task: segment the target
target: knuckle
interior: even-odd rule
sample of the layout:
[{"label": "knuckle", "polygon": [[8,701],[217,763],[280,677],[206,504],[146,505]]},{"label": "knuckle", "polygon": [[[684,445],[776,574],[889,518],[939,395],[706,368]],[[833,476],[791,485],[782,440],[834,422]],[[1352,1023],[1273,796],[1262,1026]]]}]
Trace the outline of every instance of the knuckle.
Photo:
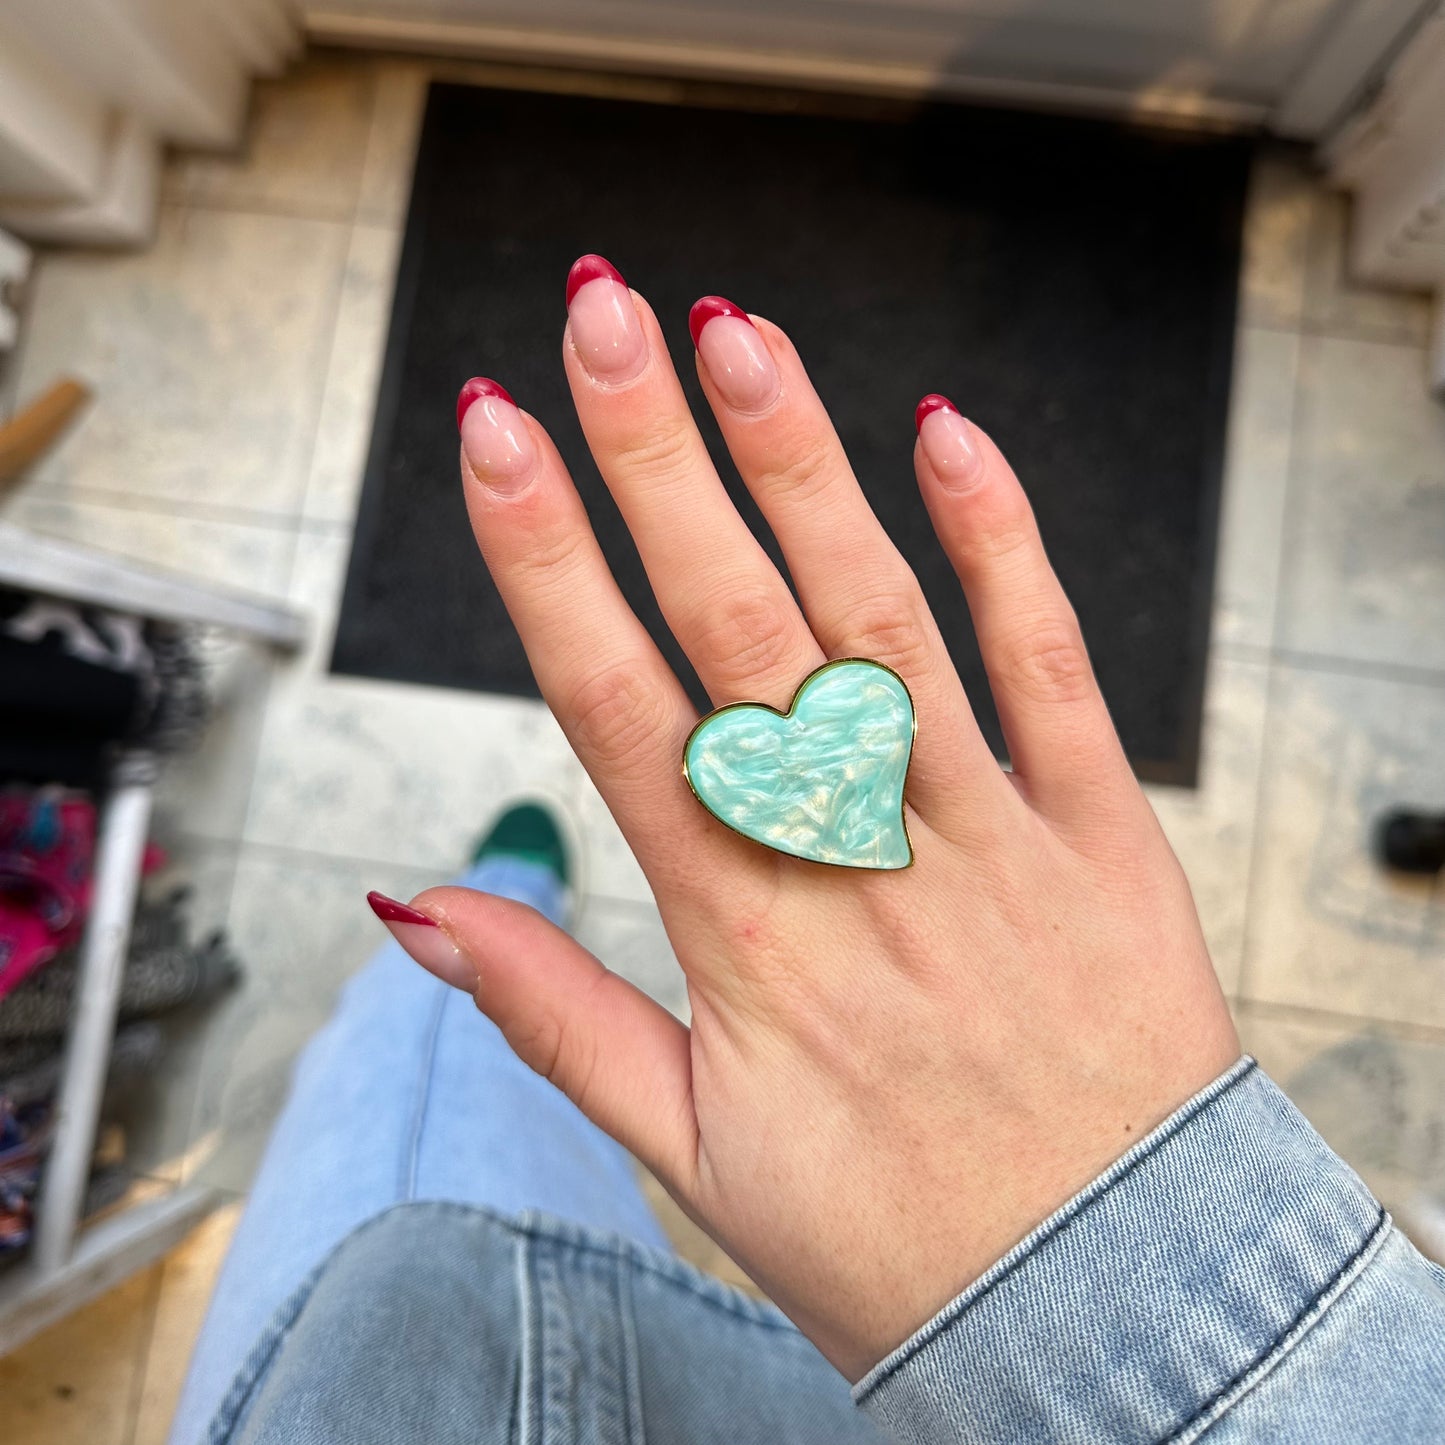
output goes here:
[{"label": "knuckle", "polygon": [[558,1076],[563,1055],[566,1032],[562,1019],[550,1009],[539,1008],[527,1012],[524,1017],[513,1019],[504,1033],[510,1047],[529,1068],[550,1082],[560,1085]]},{"label": "knuckle", "polygon": [[561,1091],[585,1113],[587,1101],[592,1092],[597,1061],[595,1049],[588,1044],[588,1029],[569,1029],[564,1012],[547,1008],[540,1008],[529,1013],[525,1020],[515,1020],[506,1036],[510,1047],[527,1066]]},{"label": "knuckle", "polygon": [[985,514],[981,515],[971,540],[971,549],[979,560],[996,565],[1029,554],[1033,549],[1042,547],[1032,509],[1020,488],[1014,487],[995,498]]},{"label": "knuckle", "polygon": [[803,501],[832,482],[837,470],[833,450],[822,441],[806,441],[788,450],[787,460],[762,468],[759,475],[759,487],[763,491],[790,494]]},{"label": "knuckle", "polygon": [[924,675],[931,661],[927,613],[921,594],[900,590],[872,598],[850,613],[850,636],[854,641],[859,654],[882,663],[904,677]]},{"label": "knuckle", "polygon": [[530,586],[544,589],[553,585],[568,586],[586,544],[586,535],[578,529],[570,527],[560,527],[555,529],[540,531],[530,539],[526,550],[518,560],[518,568],[526,574]]},{"label": "knuckle", "polygon": [[940,945],[937,928],[928,909],[919,907],[917,898],[896,890],[888,891],[873,889],[863,900],[864,907],[882,936],[890,937],[890,965],[915,977],[925,977],[936,962],[949,956],[949,948]]},{"label": "knuckle", "polygon": [[688,430],[669,422],[643,430],[618,446],[612,456],[608,471],[616,470],[643,482],[676,476],[688,470],[694,460]]},{"label": "knuckle", "polygon": [[787,624],[787,615],[777,598],[761,587],[744,587],[712,605],[704,608],[695,628],[697,654],[713,679],[724,685],[755,683],[756,679],[796,671],[794,643]]},{"label": "knuckle", "polygon": [[637,670],[623,663],[593,674],[574,690],[566,710],[571,732],[581,754],[617,771],[640,765],[643,758],[650,757],[660,738],[670,736],[655,696]]},{"label": "knuckle", "polygon": [[1080,702],[1090,696],[1094,688],[1093,672],[1079,628],[1072,617],[1067,620],[1035,627],[1004,651],[1004,686],[1026,701],[1047,704]]}]

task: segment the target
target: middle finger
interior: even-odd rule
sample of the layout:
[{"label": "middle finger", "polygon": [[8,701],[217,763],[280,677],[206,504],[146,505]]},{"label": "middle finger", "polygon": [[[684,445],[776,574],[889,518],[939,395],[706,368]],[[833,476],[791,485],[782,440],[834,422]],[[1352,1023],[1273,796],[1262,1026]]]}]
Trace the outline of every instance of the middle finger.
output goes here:
[{"label": "middle finger", "polygon": [[785,709],[801,681],[826,659],[783,579],[736,510],[712,464],[670,360],[658,323],[650,308],[601,257],[586,256],[573,265],[567,288],[569,319],[564,345],[564,364],[583,431],[601,473],[633,537],[664,616],[715,704],[754,699]]},{"label": "middle finger", "polygon": [[698,301],[690,317],[701,380],[735,464],[780,545],[814,637],[834,655],[862,655],[887,664],[903,678],[913,697],[918,728],[908,783],[909,798],[933,828],[958,841],[973,836],[978,825],[989,826],[990,810],[980,804],[1006,798],[1009,791],[978,727],[946,645],[914,573],[886,533],[861,490],[830,419],[790,341],[780,329],[716,296]]}]

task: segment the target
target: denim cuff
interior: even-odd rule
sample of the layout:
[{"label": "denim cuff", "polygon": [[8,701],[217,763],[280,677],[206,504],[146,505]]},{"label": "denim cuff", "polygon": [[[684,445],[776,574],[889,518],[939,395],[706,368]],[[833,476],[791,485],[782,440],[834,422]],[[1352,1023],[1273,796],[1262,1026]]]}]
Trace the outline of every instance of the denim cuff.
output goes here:
[{"label": "denim cuff", "polygon": [[1246,1057],[1203,1090],[1030,1235],[858,1383],[853,1397],[902,1445],[945,1442],[1186,1441],[1197,1438],[1278,1363],[1351,1282],[1388,1235],[1389,1218],[1356,1175],[1336,1156],[1251,1058]]}]

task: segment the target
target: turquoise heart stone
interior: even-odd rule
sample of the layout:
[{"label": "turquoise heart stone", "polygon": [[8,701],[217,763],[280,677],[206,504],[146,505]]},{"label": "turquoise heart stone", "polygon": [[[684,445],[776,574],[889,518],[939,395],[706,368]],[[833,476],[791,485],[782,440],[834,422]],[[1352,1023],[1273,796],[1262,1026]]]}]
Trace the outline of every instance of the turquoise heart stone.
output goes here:
[{"label": "turquoise heart stone", "polygon": [[915,717],[910,695],[899,676],[877,662],[847,658],[823,665],[802,682],[786,715],[763,704],[733,703],[705,716],[691,732],[684,750],[684,773],[695,795],[716,817],[739,833],[784,853],[814,861],[856,868],[901,869],[912,864],[912,852],[903,816],[904,785],[914,739]]}]

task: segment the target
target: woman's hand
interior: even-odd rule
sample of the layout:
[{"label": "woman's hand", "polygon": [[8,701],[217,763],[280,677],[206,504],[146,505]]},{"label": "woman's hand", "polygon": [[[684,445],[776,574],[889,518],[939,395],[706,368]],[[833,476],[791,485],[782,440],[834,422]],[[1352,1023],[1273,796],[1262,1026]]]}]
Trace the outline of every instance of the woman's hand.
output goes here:
[{"label": "woman's hand", "polygon": [[680,773],[682,746],[698,715],[612,579],[567,471],[542,426],[485,383],[463,392],[462,477],[474,531],[547,700],[643,866],[688,983],[690,1030],[526,906],[461,889],[429,889],[414,904],[442,927],[397,931],[422,961],[468,989],[518,1053],[644,1162],[848,1378],[855,1380],[1238,1055],[1238,1042],[1213,972],[1185,878],[1128,766],[1095,683],[1075,617],[1048,563],[1024,492],[989,437],[948,406],[924,407],[914,461],[923,500],[965,590],[1013,763],[1009,774],[992,758],[913,574],[871,513],[798,356],[777,326],[712,303],[693,309],[701,379],[738,469],[782,546],[803,610],[729,502],[689,412],[652,309],[595,256],[573,267],[563,361],[591,451],[632,532],[664,614],[716,704],[757,700],[785,710],[802,680],[829,657],[875,658],[903,676],[916,703],[917,731],[905,801],[915,865],[890,873],[830,867],[778,854],[733,833],[700,807]]}]

